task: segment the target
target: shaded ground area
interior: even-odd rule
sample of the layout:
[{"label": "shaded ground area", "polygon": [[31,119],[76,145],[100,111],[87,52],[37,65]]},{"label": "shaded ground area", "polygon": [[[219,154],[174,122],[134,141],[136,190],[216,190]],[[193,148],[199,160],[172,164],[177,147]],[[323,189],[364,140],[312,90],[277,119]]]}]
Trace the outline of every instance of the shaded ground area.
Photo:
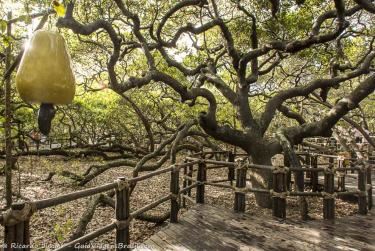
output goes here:
[{"label": "shaded ground area", "polygon": [[357,215],[331,221],[321,220],[304,222],[296,220],[279,221],[271,218],[261,218],[247,213],[239,214],[222,208],[206,205],[196,205],[180,218],[179,223],[170,224],[162,230],[151,237],[145,242],[143,247],[139,247],[137,250],[247,250],[359,250],[375,250],[375,216],[373,210],[367,216],[361,216]]}]

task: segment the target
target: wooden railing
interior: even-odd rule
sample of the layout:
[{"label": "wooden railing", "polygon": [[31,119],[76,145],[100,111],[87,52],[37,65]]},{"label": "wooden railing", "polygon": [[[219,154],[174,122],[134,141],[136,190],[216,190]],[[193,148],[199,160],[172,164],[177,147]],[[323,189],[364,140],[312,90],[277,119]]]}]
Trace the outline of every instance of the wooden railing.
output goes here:
[{"label": "wooden railing", "polygon": [[[272,198],[273,215],[280,218],[286,218],[286,198],[293,196],[314,196],[323,198],[323,215],[324,219],[333,219],[335,216],[335,198],[346,195],[354,195],[358,196],[358,210],[359,214],[367,214],[368,208],[370,209],[373,203],[372,198],[371,164],[367,161],[354,165],[344,165],[345,161],[351,159],[346,159],[340,156],[320,154],[300,153],[306,156],[305,165],[301,168],[285,166],[276,166],[259,165],[248,163],[240,165],[232,161],[220,161],[204,158],[207,153],[199,155],[198,153],[193,157],[187,157],[186,159],[193,162],[200,161],[198,165],[198,176],[196,181],[199,185],[197,188],[196,202],[200,203],[204,202],[204,185],[226,188],[235,192],[234,204],[234,210],[240,212],[245,212],[245,194],[250,193],[262,193],[269,194]],[[272,188],[268,189],[253,188],[246,185],[247,178],[246,176],[248,169],[259,170],[267,170],[272,172]],[[303,172],[309,179],[311,186],[311,191],[300,191],[291,189],[291,173],[297,174]],[[229,168],[228,174],[235,172],[235,187],[231,184],[223,184],[224,181],[234,181],[234,174],[228,175],[228,180],[221,181],[211,180],[207,180],[207,170],[215,168],[225,168]],[[358,173],[358,181],[357,190],[348,192],[345,188],[345,174],[349,171],[354,171]],[[319,189],[318,173],[324,173],[324,180],[323,189]],[[295,175],[295,182],[305,183],[305,175]],[[338,179],[338,191],[335,191],[334,182],[335,175]],[[328,158],[328,163],[319,163],[318,158]],[[185,167],[192,171],[193,167]],[[190,181],[192,181],[190,177],[186,177]],[[184,181],[184,186],[188,183]],[[301,215],[302,219],[306,216]],[[188,196],[184,195],[185,199]]]},{"label": "wooden railing", "polygon": [[[0,222],[5,228],[5,246],[4,250],[31,250],[30,241],[30,218],[36,212],[51,207],[66,203],[97,194],[109,191],[115,189],[116,195],[115,215],[113,221],[105,226],[63,245],[55,250],[74,250],[75,244],[84,244],[104,234],[116,229],[116,250],[130,250],[130,240],[129,225],[133,219],[167,201],[170,201],[171,207],[170,222],[177,222],[177,217],[179,206],[178,202],[179,192],[179,177],[180,169],[192,163],[186,163],[185,164],[175,165],[152,172],[145,175],[129,179],[122,177],[111,183],[67,194],[52,198],[29,202],[25,202],[13,204],[9,210],[4,214],[0,216]],[[131,201],[130,190],[131,186],[135,186],[139,182],[144,181],[152,177],[169,172],[171,173],[171,179],[170,192],[157,200],[133,212],[130,212],[130,199]],[[193,184],[189,189],[193,188],[197,184]],[[193,163],[198,163],[198,160]]]},{"label": "wooden railing", "polygon": [[[239,212],[244,212],[246,203],[246,193],[261,193],[268,194],[272,197],[273,215],[280,218],[286,218],[286,198],[292,196],[317,196],[323,198],[323,214],[325,219],[333,219],[335,215],[335,197],[352,194],[358,196],[358,206],[360,214],[367,214],[367,208],[371,208],[372,200],[371,165],[364,163],[353,166],[343,164],[345,159],[340,156],[299,153],[305,156],[305,165],[301,168],[286,166],[272,166],[252,164],[242,160],[235,162],[235,154],[225,151],[217,151],[215,152],[200,152],[185,158],[184,162],[151,172],[141,176],[129,179],[122,177],[111,183],[47,199],[13,204],[7,212],[0,216],[0,223],[5,226],[5,243],[7,247],[3,250],[17,250],[12,248],[12,243],[25,250],[30,250],[30,218],[37,211],[115,189],[116,202],[114,219],[107,225],[61,246],[54,250],[74,250],[75,245],[86,243],[112,230],[116,229],[116,250],[130,250],[130,236],[129,225],[133,219],[165,202],[170,201],[170,223],[178,222],[178,213],[181,206],[185,207],[187,201],[198,203],[205,203],[205,186],[213,186],[231,190],[234,194],[234,211]],[[171,173],[170,192],[149,204],[132,212],[130,208],[131,195],[130,191],[137,183],[165,173]],[[273,173],[272,187],[268,189],[255,188],[247,186],[247,173],[249,169],[256,170],[267,170]],[[334,184],[334,176],[340,172],[353,171],[358,172],[358,191],[345,191],[345,178],[340,191],[335,191]],[[290,175],[303,172],[310,177],[311,191],[292,190]],[[219,180],[209,179],[208,170],[222,168],[227,169],[227,178]],[[324,172],[324,181],[323,190],[319,192],[318,173]],[[328,158],[328,163],[318,164],[318,158]],[[195,201],[191,196],[192,188],[196,188],[196,194]],[[180,190],[180,178],[181,169],[183,169],[182,187]],[[304,179],[304,175],[295,175],[295,179]],[[207,158],[216,156],[218,160]],[[295,182],[306,182],[303,180],[295,180]],[[225,155],[226,161],[221,160]]]}]

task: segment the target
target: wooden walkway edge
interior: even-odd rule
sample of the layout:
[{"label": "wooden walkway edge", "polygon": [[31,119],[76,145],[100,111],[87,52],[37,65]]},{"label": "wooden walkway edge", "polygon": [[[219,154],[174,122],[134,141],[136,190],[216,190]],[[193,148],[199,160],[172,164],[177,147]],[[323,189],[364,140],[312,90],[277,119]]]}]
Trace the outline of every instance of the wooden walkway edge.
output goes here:
[{"label": "wooden walkway edge", "polygon": [[374,210],[370,211],[368,215],[363,216],[358,215],[332,221],[323,220],[315,221],[294,221],[288,220],[282,221],[275,219],[265,219],[257,217],[244,213],[234,213],[229,210],[215,207],[208,205],[196,205],[182,216],[178,223],[171,223],[167,226],[152,236],[144,243],[145,247],[134,250],[229,250],[283,250],[287,251],[298,250],[371,250],[375,251],[375,214]]}]

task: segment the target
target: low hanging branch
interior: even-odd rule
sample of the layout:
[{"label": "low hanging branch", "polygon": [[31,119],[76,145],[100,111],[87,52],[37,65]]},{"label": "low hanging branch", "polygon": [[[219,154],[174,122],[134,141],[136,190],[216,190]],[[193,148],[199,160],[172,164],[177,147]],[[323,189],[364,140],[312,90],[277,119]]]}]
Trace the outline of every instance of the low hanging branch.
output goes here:
[{"label": "low hanging branch", "polygon": [[17,156],[57,156],[55,155],[62,156],[72,158],[77,158],[93,156],[98,156],[103,158],[103,160],[112,160],[128,158],[133,158],[134,156],[130,154],[121,154],[117,156],[110,156],[108,155],[104,152],[96,150],[90,150],[70,151],[62,149],[51,149],[49,150],[43,150],[35,151],[21,152],[17,154],[14,155]]},{"label": "low hanging branch", "polygon": [[[133,173],[133,177],[137,177],[140,172],[149,171],[153,171],[159,168],[171,158],[171,154],[172,148],[174,156],[180,151],[185,149],[192,150],[200,150],[189,144],[183,144],[182,140],[189,135],[189,129],[193,126],[197,124],[197,120],[193,120],[188,122],[184,125],[179,127],[177,131],[159,145],[153,152],[146,155],[142,157],[139,161],[133,160],[122,160],[114,161],[101,165],[93,165],[88,168],[82,175],[76,174],[70,171],[66,170],[57,173],[52,171],[44,180],[45,181],[51,180],[53,176],[57,174],[64,177],[69,178],[77,182],[79,186],[84,186],[98,176],[109,170],[113,168],[123,167],[128,168],[126,167],[134,168]],[[154,163],[150,164],[145,164],[148,162],[160,156],[162,157]],[[173,145],[166,152],[164,148],[171,144]]]}]

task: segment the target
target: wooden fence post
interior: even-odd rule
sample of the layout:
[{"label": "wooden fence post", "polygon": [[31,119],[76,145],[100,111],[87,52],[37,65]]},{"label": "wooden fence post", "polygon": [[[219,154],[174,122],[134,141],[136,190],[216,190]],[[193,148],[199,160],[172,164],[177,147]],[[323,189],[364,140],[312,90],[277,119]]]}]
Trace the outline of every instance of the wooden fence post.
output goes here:
[{"label": "wooden fence post", "polygon": [[[290,191],[291,189],[292,174],[289,170],[289,172],[287,172],[286,177],[286,185],[287,191]],[[290,167],[290,163],[287,155],[285,153],[284,155],[284,167]]]},{"label": "wooden fence post", "polygon": [[241,190],[245,189],[246,185],[246,176],[247,168],[245,165],[241,164],[241,165],[236,167],[236,185],[235,192],[234,211],[237,212],[245,212],[246,204],[246,203],[245,193]]},{"label": "wooden fence post", "polygon": [[[338,171],[337,174],[337,183],[338,191],[345,191],[345,178],[346,172],[344,171]],[[345,159],[343,156],[342,158],[338,158],[338,168],[344,168],[346,167],[345,163]]]},{"label": "wooden fence post", "polygon": [[15,238],[16,228],[15,226],[5,226],[4,233],[4,251],[9,251],[14,250],[11,247],[14,242],[15,242]]},{"label": "wooden fence post", "polygon": [[197,178],[197,182],[198,182],[196,190],[196,203],[203,204],[204,202],[204,198],[205,188],[204,183],[206,180],[206,163],[204,162],[204,156],[203,154],[201,158],[203,159],[203,160],[198,163]]},{"label": "wooden fence post", "polygon": [[286,218],[286,188],[285,184],[286,176],[285,170],[282,166],[273,170],[273,192],[272,196],[273,206],[273,216],[280,218]]},{"label": "wooden fence post", "polygon": [[[129,221],[130,211],[130,191],[129,186],[126,182],[125,177],[121,177],[117,180],[118,184],[118,188],[116,190],[116,202],[115,207],[116,219],[118,223]],[[118,227],[123,224],[118,224],[116,231],[116,251],[125,250],[130,250],[129,246],[130,242],[129,224],[123,227]]]},{"label": "wooden fence post", "polygon": [[[231,185],[233,185],[233,181],[235,178],[235,170],[234,166],[228,166],[228,180],[230,181]],[[228,151],[228,157],[227,162],[231,162],[234,163],[235,155],[231,152],[233,151]]]},{"label": "wooden fence post", "polygon": [[[184,166],[183,169],[183,189],[187,187],[188,181],[185,177],[187,176],[188,170],[188,166]],[[184,197],[182,197],[182,207],[185,208],[186,208],[186,198]],[[187,195],[188,192],[186,191],[182,193],[185,195]],[[188,163],[188,162],[185,158],[184,163]]]},{"label": "wooden fence post", "polygon": [[[188,166],[187,175],[190,179],[187,182],[187,186],[188,186],[192,185],[192,181],[193,173],[194,165],[192,164]],[[190,198],[191,196],[191,190],[190,188],[187,192],[187,194]]]},{"label": "wooden fence post", "polygon": [[[295,183],[294,186],[296,191],[300,192],[304,192],[305,185],[304,180],[304,173],[301,169],[301,171],[295,171],[294,174],[294,179]],[[308,204],[306,198],[302,196],[299,196],[298,198],[298,202],[300,209],[300,215],[302,220],[306,220],[308,217]]]},{"label": "wooden fence post", "polygon": [[372,190],[372,171],[373,161],[375,164],[375,157],[373,156],[369,156],[369,161],[367,169],[367,176],[368,194],[368,208],[369,210],[372,209],[373,204],[373,200],[372,195],[373,195]]},{"label": "wooden fence post", "polygon": [[[354,164],[353,158],[354,159],[358,158],[357,157],[354,151],[351,151],[350,154],[351,156],[350,167],[355,167]],[[356,171],[353,169],[352,168],[351,173],[353,173]]]},{"label": "wooden fence post", "polygon": [[334,219],[335,217],[335,209],[334,188],[334,181],[333,164],[334,160],[331,156],[329,159],[329,163],[330,163],[324,174],[324,186],[323,207],[323,215],[324,219]]},{"label": "wooden fence post", "polygon": [[[312,172],[311,175],[311,181],[312,191],[314,192],[318,191],[319,181],[318,183],[319,176],[319,172]],[[318,157],[317,155],[313,155],[311,159],[311,162],[312,168],[318,168]]]},{"label": "wooden fence post", "polygon": [[172,196],[171,199],[171,205],[170,222],[173,223],[177,223],[178,221],[178,217],[179,205],[178,201],[179,187],[179,174],[180,170],[178,166],[176,164],[171,172],[170,191]]},{"label": "wooden fence post", "polygon": [[[311,163],[311,158],[310,153],[306,153],[305,156],[305,164],[307,167],[308,168],[312,168]],[[306,174],[306,178],[310,178],[310,184],[312,183],[311,180],[311,174],[312,172],[307,171]]]},{"label": "wooden fence post", "polygon": [[24,244],[26,248],[24,248],[25,251],[29,251],[31,250],[30,243],[30,219],[29,219],[24,222],[24,235],[23,240],[24,238]]},{"label": "wooden fence post", "polygon": [[358,206],[359,214],[366,215],[367,213],[367,203],[366,194],[367,196],[366,185],[367,181],[366,176],[366,171],[365,165],[359,169],[358,172]]},{"label": "wooden fence post", "polygon": [[15,203],[11,205],[11,210],[15,210],[19,211],[24,210],[30,210],[20,213],[27,217],[21,221],[14,225],[10,226],[5,226],[4,233],[4,251],[13,250],[17,251],[20,250],[31,250],[30,242],[29,219],[34,212],[32,206],[26,208],[29,209],[24,208],[26,204],[23,202],[19,203]]}]

